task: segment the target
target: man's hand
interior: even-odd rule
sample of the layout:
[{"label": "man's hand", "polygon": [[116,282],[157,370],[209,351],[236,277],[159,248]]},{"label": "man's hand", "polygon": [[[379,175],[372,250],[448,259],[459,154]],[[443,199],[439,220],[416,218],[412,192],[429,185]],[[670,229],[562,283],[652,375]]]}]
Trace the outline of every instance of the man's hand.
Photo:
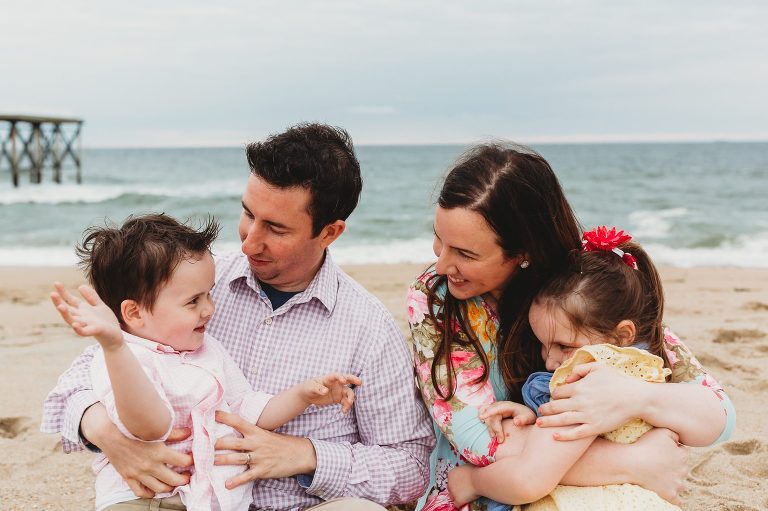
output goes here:
[{"label": "man's hand", "polygon": [[[191,467],[193,463],[191,455],[178,452],[159,442],[146,442],[136,441],[125,437],[109,419],[106,411],[100,402],[86,409],[81,422],[81,429],[84,437],[103,451],[110,463],[127,483],[136,496],[142,498],[151,498],[157,493],[171,492],[174,487],[189,483],[189,474],[177,473],[167,465],[179,467]],[[171,442],[183,440],[190,436],[190,431],[174,429],[166,441]]]},{"label": "man's hand", "polygon": [[536,419],[536,415],[531,409],[522,404],[509,401],[497,401],[497,402],[481,407],[479,415],[480,420],[485,423],[491,436],[496,438],[498,443],[503,443],[505,436],[502,424],[502,419],[511,418],[515,426],[522,426],[535,424]]},{"label": "man's hand", "polygon": [[451,498],[456,508],[473,501],[480,497],[476,492],[471,481],[472,472],[478,468],[470,465],[463,465],[451,469],[448,473],[448,490]]},{"label": "man's hand", "polygon": [[614,368],[593,362],[576,366],[564,385],[557,388],[552,392],[552,400],[538,408],[541,415],[535,423],[541,427],[555,427],[578,426],[568,431],[553,433],[556,439],[566,441],[579,439],[602,434],[616,429],[642,413],[638,405],[642,406],[641,398],[644,394],[644,386],[652,384],[627,376]]},{"label": "man's hand", "polygon": [[316,467],[317,461],[313,445],[308,439],[270,432],[248,422],[238,415],[216,411],[216,421],[230,426],[242,434],[244,438],[228,437],[219,438],[215,445],[216,450],[242,451],[236,453],[216,454],[214,465],[250,465],[246,471],[226,481],[226,487],[231,489],[247,482],[256,480],[289,477],[301,474],[311,475]]},{"label": "man's hand", "polygon": [[68,323],[77,335],[86,337],[91,336],[95,337],[104,350],[114,349],[124,345],[123,335],[117,318],[113,312],[100,298],[94,289],[86,285],[79,286],[78,290],[83,299],[78,298],[68,292],[60,282],[54,282],[55,291],[50,294],[51,300],[64,321]]},{"label": "man's hand", "polygon": [[676,505],[681,505],[680,494],[684,488],[688,472],[688,448],[678,443],[678,435],[672,431],[664,428],[654,428],[643,435],[631,446],[635,452],[633,459],[636,467],[629,474],[631,482],[655,492],[664,499]]},{"label": "man's hand", "polygon": [[302,399],[307,403],[322,406],[339,403],[341,405],[343,413],[347,413],[351,408],[354,402],[355,396],[354,391],[349,385],[359,386],[362,385],[361,379],[356,376],[349,374],[332,373],[321,377],[309,379],[302,383],[301,388]]}]

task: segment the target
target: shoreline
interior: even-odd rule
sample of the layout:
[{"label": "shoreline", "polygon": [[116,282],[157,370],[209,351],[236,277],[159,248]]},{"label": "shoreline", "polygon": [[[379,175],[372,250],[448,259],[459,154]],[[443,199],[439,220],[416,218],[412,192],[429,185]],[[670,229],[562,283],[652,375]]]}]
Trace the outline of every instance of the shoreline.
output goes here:
[{"label": "shoreline", "polygon": [[[737,426],[732,441],[713,447],[692,449],[689,464],[691,470],[684,498],[684,510],[737,509],[760,509],[768,506],[768,443],[762,426],[768,419],[768,383],[763,374],[768,358],[768,270],[727,267],[676,268],[663,266],[659,268],[666,289],[666,321],[693,351],[705,367],[725,386],[737,409]],[[88,453],[63,455],[57,436],[39,433],[42,400],[68,365],[89,342],[72,334],[49,303],[48,296],[54,280],[61,280],[69,289],[86,280],[75,267],[21,267],[1,266],[0,274],[0,382],[5,390],[0,401],[0,449],[4,454],[0,463],[0,493],[3,497],[2,509],[42,509],[52,511],[93,507],[93,476],[90,470],[92,456]],[[365,264],[342,266],[346,272],[380,299],[392,313],[404,334],[408,331],[404,303],[407,286],[428,264]]]}]

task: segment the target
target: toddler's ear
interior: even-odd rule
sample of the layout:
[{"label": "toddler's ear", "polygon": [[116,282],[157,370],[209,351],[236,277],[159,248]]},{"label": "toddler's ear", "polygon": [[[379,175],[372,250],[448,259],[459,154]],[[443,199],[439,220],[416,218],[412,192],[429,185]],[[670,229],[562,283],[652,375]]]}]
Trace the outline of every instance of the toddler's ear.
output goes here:
[{"label": "toddler's ear", "polygon": [[136,301],[128,299],[121,302],[121,310],[122,322],[126,324],[131,329],[139,328],[143,326],[142,309]]},{"label": "toddler's ear", "polygon": [[636,327],[633,321],[629,320],[622,320],[617,326],[615,330],[616,337],[619,341],[619,345],[623,347],[630,346],[635,343],[636,333]]}]

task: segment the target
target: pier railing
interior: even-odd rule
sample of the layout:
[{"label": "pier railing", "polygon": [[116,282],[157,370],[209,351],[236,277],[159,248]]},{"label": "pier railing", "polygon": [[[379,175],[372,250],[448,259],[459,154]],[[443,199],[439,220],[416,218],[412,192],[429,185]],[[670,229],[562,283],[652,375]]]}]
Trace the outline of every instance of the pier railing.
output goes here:
[{"label": "pier railing", "polygon": [[18,187],[21,173],[28,172],[32,183],[42,183],[44,169],[49,168],[53,171],[52,178],[54,182],[62,183],[62,169],[67,161],[72,161],[76,170],[76,179],[79,184],[82,180],[81,167],[81,141],[80,136],[83,120],[71,118],[21,115],[0,115],[0,171],[6,162],[11,175],[13,185]]}]

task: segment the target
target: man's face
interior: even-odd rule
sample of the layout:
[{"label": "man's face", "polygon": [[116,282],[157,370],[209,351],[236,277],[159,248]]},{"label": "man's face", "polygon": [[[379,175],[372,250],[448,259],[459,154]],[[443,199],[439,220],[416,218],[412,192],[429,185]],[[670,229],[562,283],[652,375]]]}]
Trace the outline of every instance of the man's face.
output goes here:
[{"label": "man's face", "polygon": [[308,211],[308,207],[311,197],[309,190],[300,187],[288,188],[275,187],[251,173],[242,200],[243,210],[240,217],[239,230],[243,253],[248,257],[250,268],[259,281],[266,283],[282,291],[300,291],[306,288],[322,264],[324,251],[327,245],[322,242],[323,235],[312,237],[312,219]]}]

